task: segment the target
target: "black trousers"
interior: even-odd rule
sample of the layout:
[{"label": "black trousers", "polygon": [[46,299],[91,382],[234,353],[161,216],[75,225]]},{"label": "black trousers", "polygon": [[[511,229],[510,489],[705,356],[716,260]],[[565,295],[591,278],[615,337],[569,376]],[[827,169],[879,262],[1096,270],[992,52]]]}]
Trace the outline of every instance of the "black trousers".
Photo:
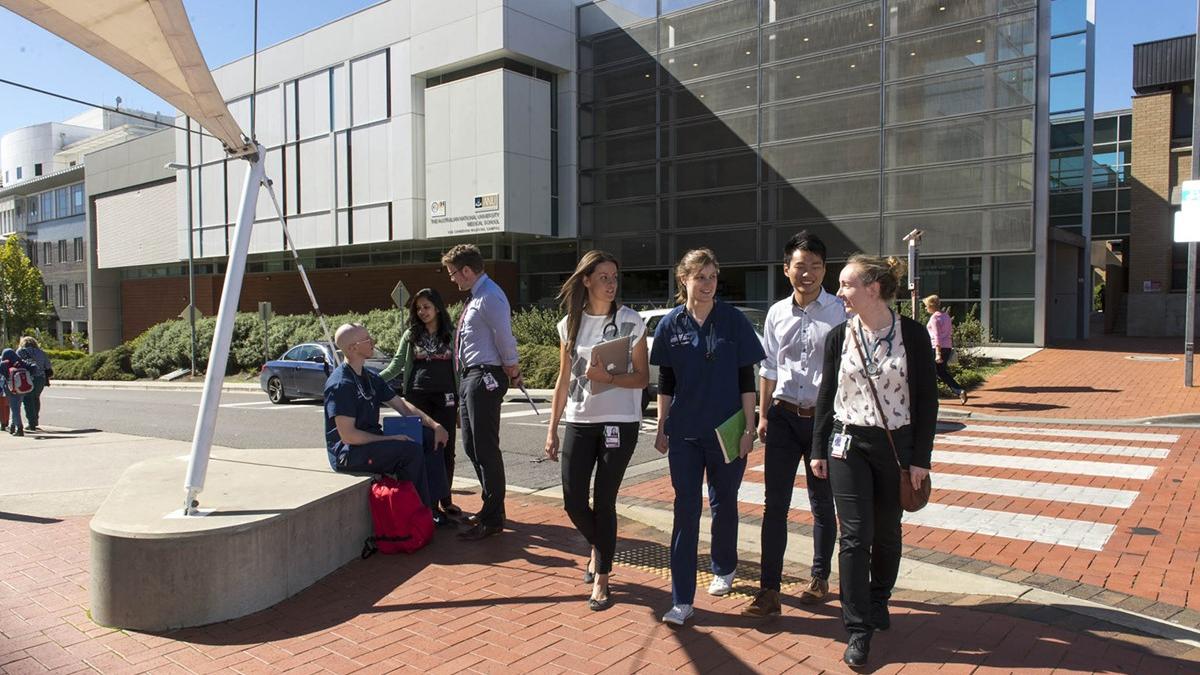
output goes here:
[{"label": "black trousers", "polygon": [[814,577],[827,580],[831,572],[831,563],[837,535],[837,524],[832,486],[829,480],[815,478],[807,459],[812,446],[813,422],[812,417],[802,417],[779,406],[772,405],[766,413],[768,425],[765,446],[765,500],[761,530],[761,589],[780,590],[783,560],[788,537],[787,518],[791,503],[795,479],[800,463],[804,464],[808,497],[814,522],[814,550],[812,573]]},{"label": "black trousers", "polygon": [[936,348],[942,359],[942,362],[935,362],[936,370],[939,379],[949,387],[953,393],[957,394],[961,392],[962,388],[955,380],[948,370],[949,362],[953,353],[953,349],[947,348]]},{"label": "black trousers", "polygon": [[[597,566],[594,571],[599,574],[610,574],[616,545],[617,519],[615,501],[625,472],[637,442],[640,422],[601,424],[566,423],[561,458],[561,468],[564,508],[574,525],[598,554]],[[605,429],[609,427],[617,429],[618,437],[617,447],[607,447]],[[589,485],[592,481],[593,469],[595,474],[589,506]]]},{"label": "black trousers", "polygon": [[[410,403],[431,417],[445,428],[449,435],[447,443],[442,450],[447,486],[452,485],[455,465],[455,448],[458,392],[434,392],[412,391],[404,398]],[[451,497],[447,494],[440,498],[442,506],[448,506],[451,502]],[[451,405],[446,404],[446,395],[453,395],[455,403]]]},{"label": "black trousers", "polygon": [[384,440],[361,445],[346,446],[346,450],[338,459],[335,470],[345,472],[383,474],[394,476],[398,479],[412,481],[423,503],[427,505],[431,505],[425,468],[425,448],[423,443],[411,441]]},{"label": "black trousers", "polygon": [[[460,386],[460,412],[464,451],[472,463],[481,486],[483,504],[478,514],[479,522],[486,526],[503,526],[505,519],[504,503],[506,490],[505,470],[499,443],[499,432],[501,404],[508,388],[508,379],[502,368],[495,366],[471,367],[463,374]],[[489,374],[497,386],[489,392],[485,380]]]},{"label": "black trousers", "polygon": [[[843,459],[828,458],[829,473],[841,529],[839,560],[840,588],[844,625],[849,633],[870,633],[873,629],[870,612],[872,604],[886,606],[897,577],[902,549],[901,522],[902,510],[899,503],[899,469],[884,430],[876,427],[847,426],[845,432],[852,437],[851,446]],[[911,454],[911,428],[906,426],[892,432],[902,461],[907,463]]]}]

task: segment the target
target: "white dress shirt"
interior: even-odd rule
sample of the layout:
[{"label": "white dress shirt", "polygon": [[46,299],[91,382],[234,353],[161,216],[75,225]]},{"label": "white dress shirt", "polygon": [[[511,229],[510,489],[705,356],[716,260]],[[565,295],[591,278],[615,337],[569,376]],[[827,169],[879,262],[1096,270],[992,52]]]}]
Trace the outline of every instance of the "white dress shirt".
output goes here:
[{"label": "white dress shirt", "polygon": [[792,294],[770,307],[764,325],[764,345],[766,356],[760,373],[760,377],[776,381],[773,397],[806,408],[814,407],[822,376],[824,345],[826,336],[833,328],[847,320],[843,301],[822,288],[817,298],[805,307],[799,307]]}]

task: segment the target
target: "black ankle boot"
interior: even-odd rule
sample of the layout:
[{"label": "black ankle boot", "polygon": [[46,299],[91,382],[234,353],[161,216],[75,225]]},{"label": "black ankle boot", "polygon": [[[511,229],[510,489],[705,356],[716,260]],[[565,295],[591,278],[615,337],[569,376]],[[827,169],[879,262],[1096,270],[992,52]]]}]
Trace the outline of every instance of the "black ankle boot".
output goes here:
[{"label": "black ankle boot", "polygon": [[847,647],[844,653],[843,660],[846,664],[852,667],[860,667],[865,666],[869,655],[871,634],[869,633],[852,633],[849,638]]}]

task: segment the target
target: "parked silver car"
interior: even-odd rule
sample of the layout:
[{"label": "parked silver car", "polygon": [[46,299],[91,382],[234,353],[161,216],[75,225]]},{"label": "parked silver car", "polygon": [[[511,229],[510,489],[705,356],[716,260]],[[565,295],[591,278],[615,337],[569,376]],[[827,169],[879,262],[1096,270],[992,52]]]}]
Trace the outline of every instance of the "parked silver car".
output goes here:
[{"label": "parked silver car", "polygon": [[[322,398],[325,383],[333,367],[333,347],[327,343],[314,343],[295,345],[278,359],[266,362],[260,371],[260,385],[272,403],[279,404],[294,398]],[[366,361],[366,367],[378,373],[390,363],[391,357],[375,348],[372,357]],[[342,361],[342,353],[338,350],[338,362]]]}]

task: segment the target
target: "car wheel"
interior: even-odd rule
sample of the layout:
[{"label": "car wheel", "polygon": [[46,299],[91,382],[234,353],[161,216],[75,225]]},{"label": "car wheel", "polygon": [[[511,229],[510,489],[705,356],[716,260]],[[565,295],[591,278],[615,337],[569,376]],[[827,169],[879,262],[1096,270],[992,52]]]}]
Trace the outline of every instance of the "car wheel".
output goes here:
[{"label": "car wheel", "polygon": [[285,394],[281,380],[277,377],[273,376],[268,380],[267,387],[268,399],[274,404],[280,404],[285,403],[289,400]]}]

